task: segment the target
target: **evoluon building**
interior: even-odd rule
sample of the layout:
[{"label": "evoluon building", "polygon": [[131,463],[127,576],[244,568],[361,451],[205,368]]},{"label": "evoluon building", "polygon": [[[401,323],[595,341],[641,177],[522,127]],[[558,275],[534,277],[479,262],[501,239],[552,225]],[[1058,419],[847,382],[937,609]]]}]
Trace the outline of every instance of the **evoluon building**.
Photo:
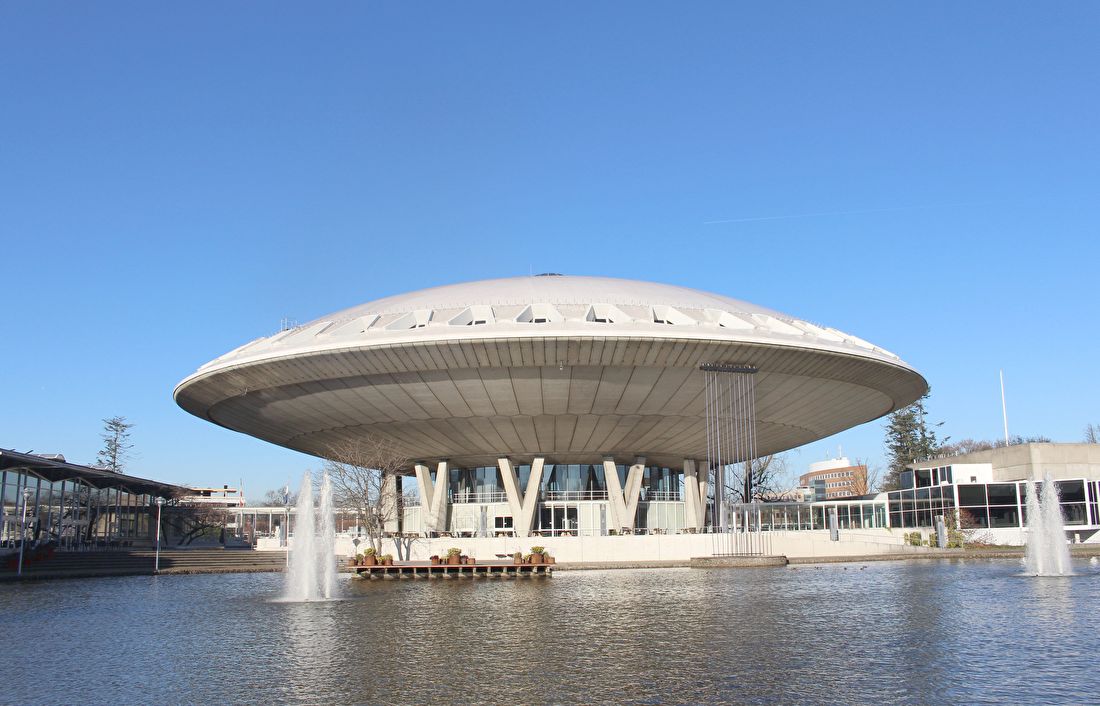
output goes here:
[{"label": "evoluon building", "polygon": [[349,441],[373,435],[389,439],[411,460],[406,478],[415,477],[420,503],[410,502],[396,528],[403,532],[471,535],[596,535],[629,532],[696,532],[729,519],[712,508],[726,506],[724,473],[737,462],[803,445],[881,416],[914,401],[928,389],[923,377],[892,353],[855,336],[736,299],[677,286],[607,278],[543,275],[442,286],[372,301],[244,345],[208,363],[178,385],[174,398],[188,412],[230,429],[323,458]]}]

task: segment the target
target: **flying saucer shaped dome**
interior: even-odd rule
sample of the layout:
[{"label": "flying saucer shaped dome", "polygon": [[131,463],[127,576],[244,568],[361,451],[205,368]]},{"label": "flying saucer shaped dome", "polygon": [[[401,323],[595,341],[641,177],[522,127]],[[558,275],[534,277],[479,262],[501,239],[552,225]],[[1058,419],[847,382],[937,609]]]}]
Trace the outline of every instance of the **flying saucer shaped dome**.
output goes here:
[{"label": "flying saucer shaped dome", "polygon": [[561,463],[598,456],[648,454],[651,459],[698,458],[703,444],[700,363],[731,362],[757,367],[758,435],[762,454],[800,445],[877,417],[915,400],[928,388],[923,378],[894,354],[857,337],[740,300],[678,286],[609,278],[542,275],[442,286],[375,300],[249,343],[206,364],[177,387],[176,400],[185,410],[223,426],[322,457],[343,440],[371,433],[390,436],[414,459],[485,465],[502,456],[548,455]]}]

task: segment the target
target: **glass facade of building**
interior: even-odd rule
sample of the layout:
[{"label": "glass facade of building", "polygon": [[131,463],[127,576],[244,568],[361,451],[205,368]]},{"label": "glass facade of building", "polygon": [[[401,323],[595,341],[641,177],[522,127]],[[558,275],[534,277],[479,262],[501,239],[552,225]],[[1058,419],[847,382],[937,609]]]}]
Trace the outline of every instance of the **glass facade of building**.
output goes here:
[{"label": "glass facade of building", "polygon": [[[125,546],[150,539],[154,521],[149,514],[155,511],[155,496],[118,487],[98,488],[79,478],[50,481],[27,470],[6,468],[0,475],[2,491],[3,521],[0,527],[0,548],[14,548],[22,537],[28,542],[51,543],[62,548],[89,548]],[[24,500],[27,506],[24,525]]]},{"label": "glass facade of building", "polygon": [[[968,483],[955,483],[951,465],[937,468],[903,472],[900,477],[902,489],[888,493],[890,520],[891,527],[912,528],[933,527],[937,515],[948,516],[957,509],[960,528],[966,529],[990,529],[1021,528],[1026,526],[1027,481]],[[1083,479],[1053,480],[1059,494],[1063,518],[1067,527],[1100,525],[1097,499],[1100,494],[1100,482]],[[1036,488],[1041,494],[1044,482],[1035,482]]]},{"label": "glass facade of building", "polygon": [[[604,466],[600,464],[545,464],[539,491],[539,500],[545,502],[607,500],[608,494]],[[448,470],[448,487],[452,503],[507,502],[504,485],[498,466],[485,466],[467,469],[453,468]],[[678,501],[682,499],[683,476],[682,470],[666,467],[648,466],[643,469],[640,501]],[[519,488],[525,493],[531,470],[530,465],[522,464],[515,467]],[[625,464],[616,464],[620,487],[624,487],[629,469]]]}]

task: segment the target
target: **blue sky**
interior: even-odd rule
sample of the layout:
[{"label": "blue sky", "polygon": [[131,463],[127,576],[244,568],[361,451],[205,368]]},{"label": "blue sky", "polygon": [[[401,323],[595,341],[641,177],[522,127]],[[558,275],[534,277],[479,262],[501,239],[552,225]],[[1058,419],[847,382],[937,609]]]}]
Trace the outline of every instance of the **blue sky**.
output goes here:
[{"label": "blue sky", "polygon": [[[1088,422],[1099,422],[1097,294],[1100,158],[1100,5],[1085,2],[773,3],[342,3],[323,6],[273,3],[39,3],[0,4],[0,241],[3,245],[0,447],[63,453],[72,461],[94,459],[102,418],[122,414],[135,423],[133,473],[182,483],[243,483],[254,497],[319,462],[191,418],[171,401],[173,385],[203,363],[252,338],[275,332],[283,316],[302,321],[381,296],[451,282],[546,271],[636,278],[693,286],[748,300],[853,333],[896,352],[924,373],[933,387],[930,414],[952,438],[992,438],[1002,433],[997,369],[1005,369],[1011,432],[1076,442]],[[799,468],[836,450],[882,462],[882,422],[874,422],[802,449],[792,459]]]}]

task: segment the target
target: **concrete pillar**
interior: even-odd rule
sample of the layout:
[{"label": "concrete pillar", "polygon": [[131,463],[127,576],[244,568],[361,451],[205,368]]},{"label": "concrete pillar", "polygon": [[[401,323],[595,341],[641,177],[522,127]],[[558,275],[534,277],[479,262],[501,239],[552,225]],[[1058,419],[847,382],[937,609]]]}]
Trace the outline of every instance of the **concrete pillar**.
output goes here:
[{"label": "concrete pillar", "polygon": [[510,460],[506,458],[497,459],[513,519],[513,527],[517,537],[528,537],[532,531],[535,511],[537,507],[539,491],[544,465],[544,458],[534,458],[531,466],[531,470],[526,489],[521,492],[514,467]]},{"label": "concrete pillar", "polygon": [[693,459],[683,459],[683,486],[685,510],[684,517],[685,528],[701,529],[698,520],[698,507],[699,501],[697,468]]},{"label": "concrete pillar", "polygon": [[611,512],[611,527],[617,531],[635,528],[636,515],[645,465],[645,458],[639,457],[629,469],[626,478],[625,488],[620,483],[614,459],[605,459],[603,463],[604,467],[605,482],[608,491],[609,505]]},{"label": "concrete pillar", "polygon": [[626,511],[624,498],[614,459],[608,458],[603,461],[605,481],[608,497],[610,529],[618,533],[624,525]]},{"label": "concrete pillar", "polygon": [[698,531],[702,531],[705,523],[706,497],[706,480],[704,479],[700,482],[698,465],[693,459],[683,459],[684,479],[685,525]]},{"label": "concrete pillar", "polygon": [[387,474],[383,476],[382,493],[382,500],[380,507],[384,516],[384,531],[396,533],[400,530],[400,517],[401,507],[399,501],[398,478],[396,474]]},{"label": "concrete pillar", "polygon": [[440,461],[437,466],[436,476],[433,482],[428,465],[418,464],[414,465],[421,501],[421,513],[423,530],[427,532],[441,532],[446,531],[448,476],[449,465],[447,461]]}]

